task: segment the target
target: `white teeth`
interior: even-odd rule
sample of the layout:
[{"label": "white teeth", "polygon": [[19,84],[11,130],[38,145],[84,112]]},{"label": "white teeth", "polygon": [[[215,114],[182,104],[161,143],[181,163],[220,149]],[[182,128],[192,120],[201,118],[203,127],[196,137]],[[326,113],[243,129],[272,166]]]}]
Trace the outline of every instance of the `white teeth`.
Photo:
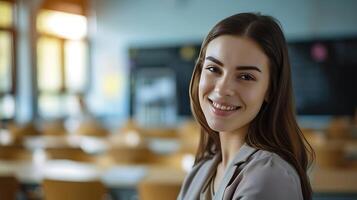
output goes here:
[{"label": "white teeth", "polygon": [[216,108],[221,110],[230,111],[235,110],[239,107],[233,106],[226,106],[219,104],[215,102],[212,102],[212,105]]}]

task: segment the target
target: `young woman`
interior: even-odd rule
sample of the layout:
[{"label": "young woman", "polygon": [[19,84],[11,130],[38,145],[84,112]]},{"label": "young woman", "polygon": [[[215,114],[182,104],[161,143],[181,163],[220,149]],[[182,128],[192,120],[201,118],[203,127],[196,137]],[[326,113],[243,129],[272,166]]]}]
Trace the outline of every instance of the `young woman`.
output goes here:
[{"label": "young woman", "polygon": [[209,33],[202,45],[201,51],[193,73],[190,88],[191,107],[194,115],[201,127],[201,137],[194,167],[185,179],[178,200],[212,199],[259,200],[312,200],[312,192],[307,173],[307,169],[313,158],[313,151],[303,136],[296,122],[294,108],[290,67],[286,41],[278,23],[273,17],[252,13],[244,13],[231,16],[219,22]]}]

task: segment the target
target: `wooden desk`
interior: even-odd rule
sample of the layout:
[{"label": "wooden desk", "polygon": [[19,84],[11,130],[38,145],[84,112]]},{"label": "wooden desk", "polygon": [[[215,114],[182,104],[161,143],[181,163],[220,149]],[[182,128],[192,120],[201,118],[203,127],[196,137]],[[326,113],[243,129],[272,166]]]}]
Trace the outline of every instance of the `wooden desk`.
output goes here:
[{"label": "wooden desk", "polygon": [[[36,186],[40,185],[44,177],[58,178],[68,180],[79,180],[100,179],[109,189],[114,199],[130,199],[136,195],[136,187],[139,182],[143,180],[150,181],[161,181],[170,183],[181,184],[186,174],[185,172],[176,169],[160,166],[150,165],[117,165],[109,166],[104,168],[95,164],[61,160],[52,160],[41,164],[37,164],[31,161],[0,161],[0,175],[5,175],[14,174],[22,184]],[[347,199],[353,199],[357,197],[357,171],[351,169],[347,170],[325,169],[319,169],[314,171],[311,178],[313,188],[316,196],[324,195],[324,199],[334,199],[326,196],[330,195],[337,197]]]},{"label": "wooden desk", "polygon": [[75,147],[82,148],[86,152],[96,154],[105,152],[109,147],[109,143],[106,138],[102,138],[90,136],[70,135],[65,136],[28,136],[24,138],[24,145],[27,149],[31,150],[51,148],[66,147]]},{"label": "wooden desk", "polygon": [[0,161],[0,175],[6,175],[13,174],[22,184],[26,190],[37,190],[37,188],[45,177],[53,178],[63,180],[83,180],[100,179],[109,190],[113,199],[133,199],[137,194],[136,187],[141,180],[158,180],[166,182],[173,183],[180,185],[185,177],[185,172],[175,169],[161,166],[135,165],[115,165],[104,168],[92,163],[85,163],[63,160],[52,160],[37,164],[31,161]]},{"label": "wooden desk", "polygon": [[[40,184],[44,177],[59,178],[69,180],[77,180],[100,179],[102,180],[104,184],[110,188],[125,187],[135,187],[140,180],[148,180],[172,182],[178,183],[182,182],[186,174],[185,172],[177,169],[156,165],[116,165],[104,167],[99,166],[93,163],[87,163],[63,160],[50,160],[43,163],[35,163],[32,161],[0,161],[0,175],[14,174],[22,183]],[[314,191],[323,193],[327,192],[338,193],[357,193],[357,171],[355,168],[335,169],[315,169],[311,177],[311,181]]]},{"label": "wooden desk", "polygon": [[353,193],[357,194],[357,167],[352,166],[343,168],[316,168],[313,172],[311,179],[311,183],[314,191],[320,193]]},{"label": "wooden desk", "polygon": [[[162,166],[146,165],[118,165],[112,164],[104,166],[93,163],[85,163],[70,161],[53,160],[37,163],[30,161],[0,161],[0,174],[15,174],[19,181],[24,184],[39,185],[45,177],[51,177],[55,176],[71,180],[99,179],[109,188],[115,190],[127,190],[134,194],[136,190],[136,185],[142,180],[150,180],[172,182],[181,184],[186,174],[180,170]],[[357,163],[356,167],[340,168],[315,169],[311,177],[311,181],[314,192],[322,194],[357,194]],[[68,142],[66,138],[59,142],[53,138],[44,137],[45,139],[36,136],[29,139],[26,147],[37,149],[39,146],[43,148],[53,145],[76,145],[75,140]],[[170,152],[170,149],[164,145],[156,152]],[[82,146],[83,140],[76,144]],[[41,145],[35,142],[45,142]],[[152,143],[156,145],[150,145],[157,147],[156,143]],[[104,140],[105,145],[108,145]],[[167,145],[171,147],[173,145]]]},{"label": "wooden desk", "polygon": [[135,186],[136,183],[148,174],[149,168],[148,166],[114,166],[104,169],[92,163],[86,163],[64,160],[51,160],[40,164],[29,161],[0,161],[0,175],[7,175],[12,174],[16,176],[21,183],[32,184],[41,184],[41,182],[45,177],[66,180],[74,180],[78,181],[82,180],[101,179],[106,186],[111,187],[123,186],[128,187]]}]

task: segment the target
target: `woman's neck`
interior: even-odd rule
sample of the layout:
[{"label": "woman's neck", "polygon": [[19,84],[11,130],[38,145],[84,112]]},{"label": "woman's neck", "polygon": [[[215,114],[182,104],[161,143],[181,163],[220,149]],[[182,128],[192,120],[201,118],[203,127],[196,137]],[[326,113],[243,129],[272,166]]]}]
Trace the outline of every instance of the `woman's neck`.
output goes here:
[{"label": "woman's neck", "polygon": [[236,131],[232,132],[220,132],[219,135],[221,143],[221,146],[222,160],[220,164],[223,169],[225,169],[230,162],[245,142],[245,137],[248,131],[248,127],[242,127],[242,128]]}]

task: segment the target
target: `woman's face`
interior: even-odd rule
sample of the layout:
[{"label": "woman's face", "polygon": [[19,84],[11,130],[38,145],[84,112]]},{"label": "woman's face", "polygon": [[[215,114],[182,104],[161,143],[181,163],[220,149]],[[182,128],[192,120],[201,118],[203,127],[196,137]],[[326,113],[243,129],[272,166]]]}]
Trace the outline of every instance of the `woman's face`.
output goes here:
[{"label": "woman's face", "polygon": [[212,40],[207,47],[199,83],[199,101],[209,127],[214,130],[220,132],[233,132],[238,131],[243,128],[247,128],[250,122],[255,118],[268,94],[269,80],[269,62],[268,58],[254,41],[248,38],[228,35],[223,35]]}]

